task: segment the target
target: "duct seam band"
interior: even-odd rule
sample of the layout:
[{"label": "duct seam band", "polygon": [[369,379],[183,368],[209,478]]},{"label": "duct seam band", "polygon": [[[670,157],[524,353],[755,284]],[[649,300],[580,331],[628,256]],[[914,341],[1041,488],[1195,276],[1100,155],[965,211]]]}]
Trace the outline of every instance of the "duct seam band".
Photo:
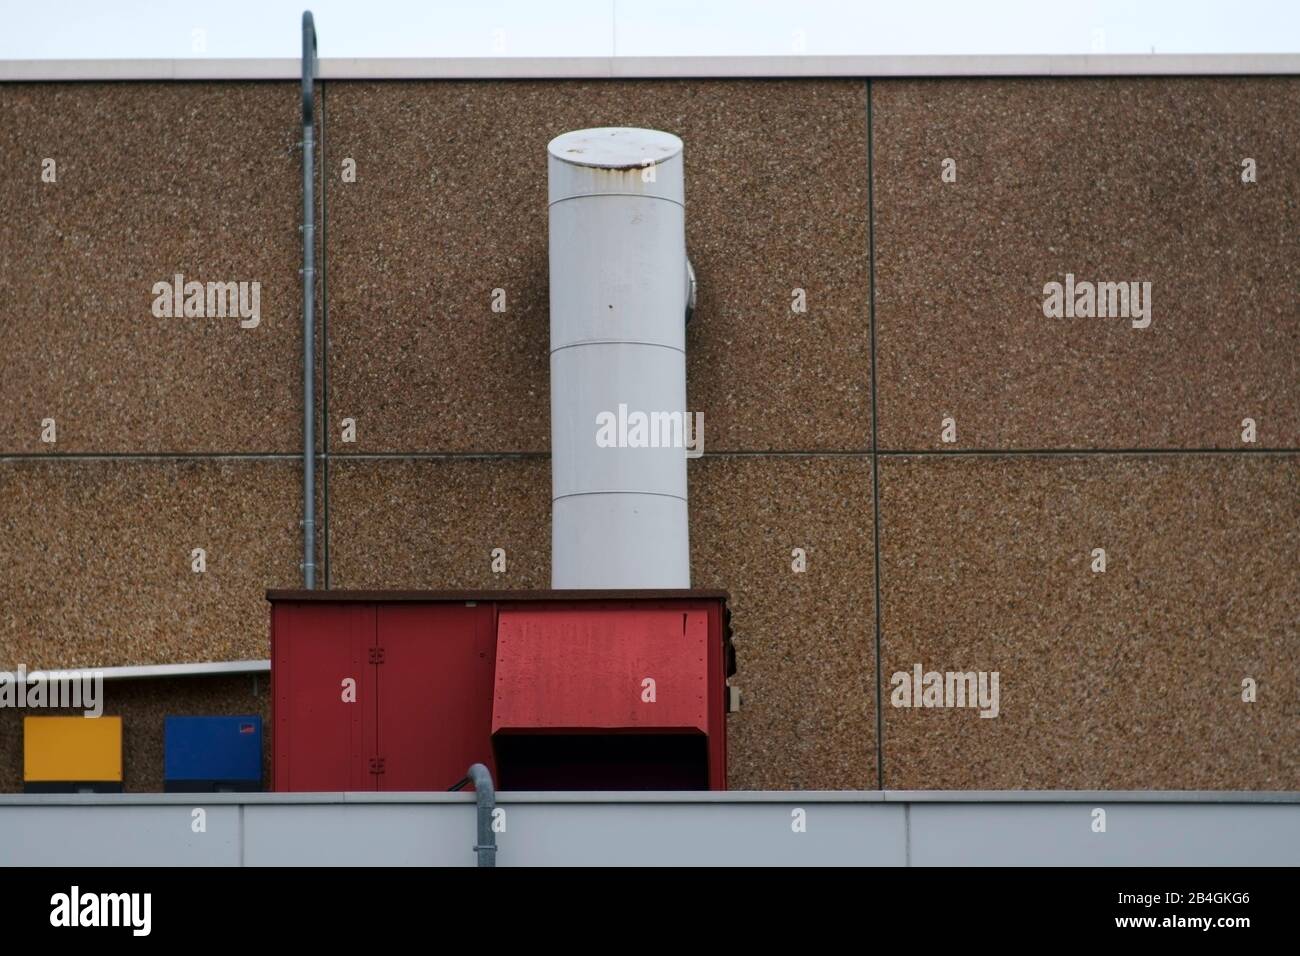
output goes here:
[{"label": "duct seam band", "polygon": [[684,203],[666,197],[654,195],[648,195],[641,193],[619,192],[593,192],[579,195],[567,196],[550,202],[548,207],[553,207],[562,203],[580,199],[599,198],[614,196],[648,199],[671,203],[680,207],[684,210]]},{"label": "duct seam band", "polygon": [[684,496],[662,492],[633,490],[625,489],[616,489],[612,490],[598,490],[571,492],[551,497],[553,502],[569,498],[597,495],[618,495],[651,496],[669,498],[684,501],[689,500]]},{"label": "duct seam band", "polygon": [[599,340],[586,340],[567,344],[552,348],[550,354],[554,355],[561,351],[588,346],[607,345],[615,345],[638,346],[661,348],[680,353],[684,355],[684,348],[662,343],[634,340],[620,340],[603,339]]}]

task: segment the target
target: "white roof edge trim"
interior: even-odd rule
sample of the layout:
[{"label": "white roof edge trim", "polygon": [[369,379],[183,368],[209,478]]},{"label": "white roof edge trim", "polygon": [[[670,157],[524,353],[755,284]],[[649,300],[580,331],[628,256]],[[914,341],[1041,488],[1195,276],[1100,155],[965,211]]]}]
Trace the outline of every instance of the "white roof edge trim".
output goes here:
[{"label": "white roof edge trim", "polygon": [[[271,669],[271,660],[245,660],[237,661],[103,667],[67,667],[35,668],[22,674],[23,683],[32,683],[35,674],[43,678],[52,674],[83,674],[100,675],[104,680],[123,679],[140,679],[170,677],[195,677],[258,673],[269,673]],[[16,667],[2,672],[14,677],[19,671]]]},{"label": "white roof edge trim", "polygon": [[[319,63],[321,80],[413,79],[557,79],[640,78],[915,77],[1253,75],[1300,75],[1300,54],[1260,54],[952,55],[934,56],[765,56],[434,58],[323,58]],[[302,76],[298,58],[213,59],[215,58],[154,59],[0,60],[0,82],[175,80],[295,80]]]},{"label": "white roof edge trim", "polygon": [[[885,807],[975,804],[1036,805],[1086,805],[1141,804],[1157,806],[1184,805],[1196,806],[1247,805],[1266,807],[1300,808],[1300,791],[1054,791],[611,791],[497,792],[498,806],[529,804],[665,806],[710,804],[722,807],[763,804],[789,807],[810,804],[832,804]],[[291,805],[332,804],[359,805],[453,805],[474,803],[474,792],[355,791],[351,792],[255,792],[204,794],[205,803],[252,805]],[[29,805],[193,805],[193,794],[129,792],[109,794],[0,794],[0,808]]]}]

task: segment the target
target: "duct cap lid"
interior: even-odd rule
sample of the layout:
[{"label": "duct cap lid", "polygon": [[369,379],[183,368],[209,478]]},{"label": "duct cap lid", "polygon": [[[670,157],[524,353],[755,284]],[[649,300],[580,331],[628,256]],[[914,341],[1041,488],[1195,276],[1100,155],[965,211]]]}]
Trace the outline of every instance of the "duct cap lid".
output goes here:
[{"label": "duct cap lid", "polygon": [[683,148],[682,139],[672,134],[655,130],[621,127],[608,127],[572,131],[556,137],[547,145],[550,155],[563,162],[576,165],[615,170],[640,169],[648,165],[660,163],[679,155]]}]

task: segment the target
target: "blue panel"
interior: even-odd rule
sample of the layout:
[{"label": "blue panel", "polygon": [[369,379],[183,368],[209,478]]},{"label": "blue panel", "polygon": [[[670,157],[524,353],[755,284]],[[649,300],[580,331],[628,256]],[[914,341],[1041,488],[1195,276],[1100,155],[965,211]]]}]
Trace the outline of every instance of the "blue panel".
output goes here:
[{"label": "blue panel", "polygon": [[262,723],[260,715],[200,717],[167,716],[165,720],[165,777],[166,781],[189,780],[216,781],[260,781],[262,776]]}]

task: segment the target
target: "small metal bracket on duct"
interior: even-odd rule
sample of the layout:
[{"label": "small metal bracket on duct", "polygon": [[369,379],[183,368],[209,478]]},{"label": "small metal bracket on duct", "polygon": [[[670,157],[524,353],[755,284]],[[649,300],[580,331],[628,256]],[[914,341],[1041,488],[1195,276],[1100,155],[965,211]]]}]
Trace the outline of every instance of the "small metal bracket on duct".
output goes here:
[{"label": "small metal bracket on duct", "polygon": [[687,270],[687,299],[685,320],[688,325],[691,321],[695,312],[697,297],[697,283],[696,274],[692,263],[688,257],[686,264]]}]

